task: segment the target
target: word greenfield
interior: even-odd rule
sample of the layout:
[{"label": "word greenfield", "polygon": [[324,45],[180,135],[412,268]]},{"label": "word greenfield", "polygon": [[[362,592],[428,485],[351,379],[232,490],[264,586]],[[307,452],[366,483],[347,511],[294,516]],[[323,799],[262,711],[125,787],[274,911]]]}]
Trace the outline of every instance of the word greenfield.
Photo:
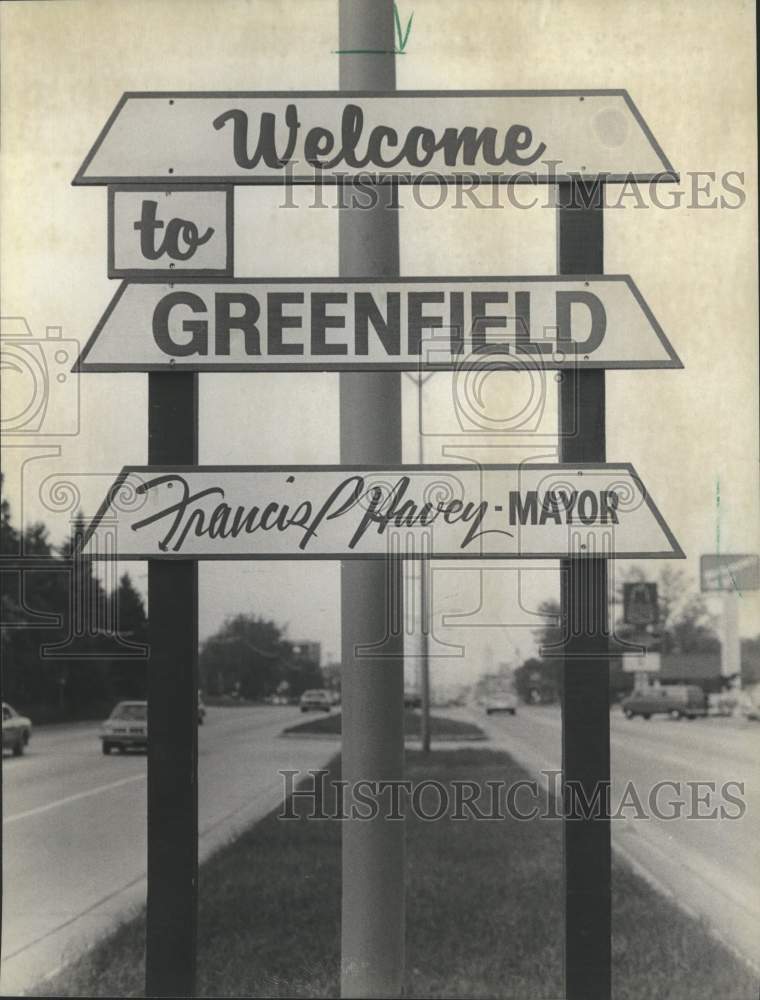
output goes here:
[{"label": "word greenfield", "polygon": [[512,290],[496,285],[487,289],[450,289],[439,283],[439,287],[391,290],[325,289],[292,290],[244,288],[218,289],[207,295],[188,289],[170,291],[158,301],[151,320],[155,344],[167,357],[210,356],[221,358],[241,355],[250,358],[306,358],[331,360],[349,357],[409,359],[423,357],[423,341],[436,336],[440,347],[445,335],[449,360],[474,352],[542,356],[561,350],[564,354],[589,356],[601,346],[607,328],[603,302],[589,290],[553,290],[554,304],[543,303],[546,325],[538,330],[531,318],[531,289]]},{"label": "word greenfield", "polygon": [[[83,353],[79,370],[151,370],[170,367],[201,371],[358,370],[362,369],[405,370],[513,369],[683,367],[634,281],[627,275],[591,276],[564,276],[365,279],[322,278],[236,279],[188,283],[126,282],[118,291]],[[145,252],[153,254],[153,244],[149,242]]]}]

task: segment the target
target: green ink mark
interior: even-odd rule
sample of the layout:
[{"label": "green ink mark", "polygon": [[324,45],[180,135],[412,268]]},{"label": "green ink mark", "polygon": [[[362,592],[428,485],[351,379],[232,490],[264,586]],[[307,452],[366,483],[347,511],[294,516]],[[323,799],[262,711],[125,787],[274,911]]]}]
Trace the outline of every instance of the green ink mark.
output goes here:
[{"label": "green ink mark", "polygon": [[400,55],[406,54],[405,51],[409,38],[412,26],[414,12],[410,15],[405,31],[402,27],[401,20],[397,5],[394,3],[393,7],[394,13],[394,17],[395,31],[397,39],[397,47],[392,50],[370,49],[349,49],[333,50],[334,54],[365,54],[370,55],[374,54],[383,55],[391,54]]},{"label": "green ink mark", "polygon": [[394,3],[393,7],[394,13],[394,17],[398,46],[397,50],[401,55],[406,47],[412,26],[414,11],[410,16],[406,26],[406,31],[402,30],[401,20],[397,5]]},{"label": "green ink mark", "polygon": [[333,54],[394,54],[401,55],[406,53],[396,50],[363,49],[344,49],[342,50],[333,50]]}]

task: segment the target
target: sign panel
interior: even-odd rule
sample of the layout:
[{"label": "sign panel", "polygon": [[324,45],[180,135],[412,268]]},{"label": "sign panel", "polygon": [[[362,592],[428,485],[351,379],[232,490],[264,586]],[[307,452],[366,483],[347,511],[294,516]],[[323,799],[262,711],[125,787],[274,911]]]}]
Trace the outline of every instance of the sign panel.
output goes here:
[{"label": "sign panel", "polygon": [[648,582],[632,582],[623,584],[624,623],[632,625],[643,626],[656,624],[659,620],[657,584]]},{"label": "sign panel", "polygon": [[125,92],[75,178],[74,184],[108,184],[123,181],[150,183],[223,181],[237,184],[328,183],[395,178],[406,183],[472,180],[556,183],[574,177],[604,177],[606,182],[677,180],[677,176],[626,90],[562,90],[556,91],[414,91],[387,93],[355,92]]},{"label": "sign panel", "polygon": [[359,467],[348,466],[210,467],[124,467],[90,529],[82,552],[92,558],[302,559],[401,558],[557,558],[569,556],[678,558],[684,555],[630,464],[536,465]]},{"label": "sign panel", "polygon": [[631,277],[619,276],[468,277],[381,279],[235,279],[223,282],[182,284],[126,283],[121,286],[80,356],[75,371],[302,371],[459,369],[486,368],[679,368],[683,366]]},{"label": "sign panel", "polygon": [[623,671],[631,673],[658,673],[661,669],[661,653],[650,651],[644,654],[627,654],[622,657]]},{"label": "sign panel", "polygon": [[109,187],[109,244],[108,275],[113,278],[173,277],[178,274],[188,277],[233,276],[233,195],[231,187],[193,187],[152,189],[141,186],[122,186]]},{"label": "sign panel", "polygon": [[729,591],[748,591],[760,589],[760,557],[756,554],[707,554],[700,557],[700,579],[702,592]]}]

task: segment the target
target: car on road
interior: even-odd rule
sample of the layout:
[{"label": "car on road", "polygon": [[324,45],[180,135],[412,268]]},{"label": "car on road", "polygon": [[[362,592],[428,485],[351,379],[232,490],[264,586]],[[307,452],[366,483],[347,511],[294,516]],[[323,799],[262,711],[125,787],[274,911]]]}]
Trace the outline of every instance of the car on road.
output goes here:
[{"label": "car on road", "polygon": [[707,698],[701,687],[694,685],[660,685],[636,690],[622,700],[621,707],[626,718],[631,719],[637,716],[647,719],[656,714],[665,714],[674,719],[685,718],[691,720],[707,714]]},{"label": "car on road", "polygon": [[318,710],[330,712],[332,705],[332,699],[329,692],[323,689],[312,689],[303,692],[300,698],[300,708],[301,712],[307,712],[311,710]]},{"label": "car on road", "polygon": [[2,702],[2,749],[10,748],[15,756],[21,756],[30,740],[32,724],[29,718],[21,715],[7,703]]},{"label": "car on road", "polygon": [[517,707],[517,698],[512,692],[496,692],[486,696],[484,700],[484,707],[487,715],[499,713],[505,713],[515,716]]},{"label": "car on road", "polygon": [[113,748],[123,753],[128,749],[142,749],[147,750],[148,738],[148,710],[147,701],[121,701],[116,705],[108,719],[102,724],[100,738],[102,742],[102,752],[108,756]]}]

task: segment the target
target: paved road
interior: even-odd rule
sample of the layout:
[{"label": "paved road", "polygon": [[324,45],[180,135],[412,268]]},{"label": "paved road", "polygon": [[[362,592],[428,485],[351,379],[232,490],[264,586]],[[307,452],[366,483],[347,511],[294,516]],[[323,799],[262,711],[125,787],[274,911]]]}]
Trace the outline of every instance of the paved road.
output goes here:
[{"label": "paved road", "polygon": [[[95,725],[83,724],[36,729],[24,758],[3,757],[3,887],[2,970],[0,992],[5,995],[20,992],[84,948],[120,918],[145,901],[146,825],[146,758],[144,754],[102,756]],[[283,727],[301,718],[298,709],[264,706],[252,708],[209,709],[205,725],[199,729],[199,825],[201,858],[281,801],[280,768],[321,767],[337,750],[333,743],[277,738]]]},{"label": "paved road", "polygon": [[[649,792],[658,781],[669,780],[682,783],[680,793],[665,788],[658,798],[664,811],[670,798],[691,804],[691,791],[684,785],[688,781],[714,781],[719,789],[726,780],[744,782],[745,813],[741,819],[702,818],[646,819],[633,818],[634,808],[619,810],[627,818],[612,820],[613,843],[642,874],[673,895],[692,912],[705,918],[722,939],[760,969],[760,726],[755,722],[722,718],[676,721],[664,718],[627,720],[617,711],[611,716],[612,788],[612,813],[619,809],[628,781],[633,784],[648,813]],[[560,767],[560,716],[557,709],[524,707],[514,716],[477,717],[489,735],[533,772]],[[725,799],[712,796],[714,802],[697,806],[700,813],[708,813],[722,801],[734,814],[739,810]]]}]

